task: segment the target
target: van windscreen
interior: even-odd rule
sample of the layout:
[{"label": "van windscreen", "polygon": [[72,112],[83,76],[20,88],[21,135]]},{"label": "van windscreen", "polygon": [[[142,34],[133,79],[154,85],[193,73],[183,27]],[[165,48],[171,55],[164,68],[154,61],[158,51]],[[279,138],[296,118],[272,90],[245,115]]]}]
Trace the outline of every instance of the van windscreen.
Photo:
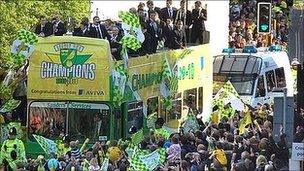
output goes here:
[{"label": "van windscreen", "polygon": [[240,75],[247,76],[254,75],[258,75],[260,72],[262,61],[263,60],[259,57],[254,56],[250,55],[221,55],[214,57],[213,68],[213,74],[216,75],[230,75],[228,76],[235,75]]}]

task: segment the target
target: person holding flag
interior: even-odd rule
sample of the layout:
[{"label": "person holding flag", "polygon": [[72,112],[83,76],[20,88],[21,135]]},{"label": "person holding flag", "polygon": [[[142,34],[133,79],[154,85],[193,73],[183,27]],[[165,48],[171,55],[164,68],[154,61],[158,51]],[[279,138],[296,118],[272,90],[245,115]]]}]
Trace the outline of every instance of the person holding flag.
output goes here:
[{"label": "person holding flag", "polygon": [[170,134],[166,129],[162,128],[164,124],[164,122],[165,122],[163,118],[158,118],[155,123],[155,127],[154,131],[155,137],[162,137],[166,139],[168,139],[170,135]]},{"label": "person holding flag", "polygon": [[186,117],[182,123],[182,131],[185,132],[195,132],[201,128],[199,127],[205,124],[202,121],[202,115],[200,115],[198,110],[196,107],[196,96],[192,94],[189,94],[185,100],[186,101],[186,105],[188,108],[188,113]]},{"label": "person holding flag", "polygon": [[4,165],[5,170],[17,170],[17,165],[21,164],[22,165],[26,163],[25,150],[25,148],[23,142],[16,137],[17,135],[17,130],[15,127],[11,127],[9,131],[9,139],[5,140],[1,148],[0,157],[0,165]]}]

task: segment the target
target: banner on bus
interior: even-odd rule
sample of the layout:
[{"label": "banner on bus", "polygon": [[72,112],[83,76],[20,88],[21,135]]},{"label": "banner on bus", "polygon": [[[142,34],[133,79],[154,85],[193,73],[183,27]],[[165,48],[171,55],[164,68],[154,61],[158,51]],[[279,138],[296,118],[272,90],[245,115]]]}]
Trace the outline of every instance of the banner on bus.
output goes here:
[{"label": "banner on bus", "polygon": [[110,55],[108,42],[97,39],[55,36],[56,37],[41,38],[29,60],[28,93],[29,99],[45,99],[68,100],[80,100],[103,101],[109,100],[109,78],[110,74],[109,65],[109,55]]}]

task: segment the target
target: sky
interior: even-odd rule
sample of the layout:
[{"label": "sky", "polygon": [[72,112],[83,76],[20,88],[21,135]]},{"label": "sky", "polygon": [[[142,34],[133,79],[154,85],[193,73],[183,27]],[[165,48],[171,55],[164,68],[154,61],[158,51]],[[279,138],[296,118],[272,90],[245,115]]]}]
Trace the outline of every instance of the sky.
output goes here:
[{"label": "sky", "polygon": [[[117,0],[111,1],[99,1],[93,0],[91,4],[91,18],[92,18],[96,15],[97,7],[98,9],[98,15],[101,19],[105,19],[110,18],[116,20],[118,19],[118,11],[123,10],[127,11],[129,8],[138,6],[139,2],[144,2],[145,4],[147,0],[143,0],[123,1],[115,1]],[[158,1],[154,1],[154,5],[158,7],[162,8],[166,6],[166,1],[164,0],[160,0]],[[177,8],[179,8],[179,4],[180,0],[175,0],[177,1],[173,1],[173,6]],[[190,1],[189,4],[189,9],[192,9],[192,7],[194,3],[194,1]]]}]

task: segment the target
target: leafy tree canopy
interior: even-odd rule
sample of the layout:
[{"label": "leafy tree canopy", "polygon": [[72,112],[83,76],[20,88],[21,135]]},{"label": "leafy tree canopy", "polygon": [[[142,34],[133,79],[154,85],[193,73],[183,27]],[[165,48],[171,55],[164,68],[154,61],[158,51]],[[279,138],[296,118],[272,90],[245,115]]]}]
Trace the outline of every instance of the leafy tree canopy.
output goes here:
[{"label": "leafy tree canopy", "polygon": [[36,25],[39,21],[39,16],[46,16],[50,21],[53,14],[60,14],[63,21],[67,23],[68,18],[70,17],[74,20],[80,21],[79,20],[84,17],[88,17],[90,13],[90,0],[68,0],[70,1],[59,0],[23,1],[20,0],[16,1],[1,1],[0,6],[0,12],[1,10],[0,18],[1,24],[0,31],[0,75],[2,70],[5,66],[5,62],[7,58],[10,54],[10,46],[12,42],[16,37],[17,31],[23,28],[32,31],[34,31]]}]

